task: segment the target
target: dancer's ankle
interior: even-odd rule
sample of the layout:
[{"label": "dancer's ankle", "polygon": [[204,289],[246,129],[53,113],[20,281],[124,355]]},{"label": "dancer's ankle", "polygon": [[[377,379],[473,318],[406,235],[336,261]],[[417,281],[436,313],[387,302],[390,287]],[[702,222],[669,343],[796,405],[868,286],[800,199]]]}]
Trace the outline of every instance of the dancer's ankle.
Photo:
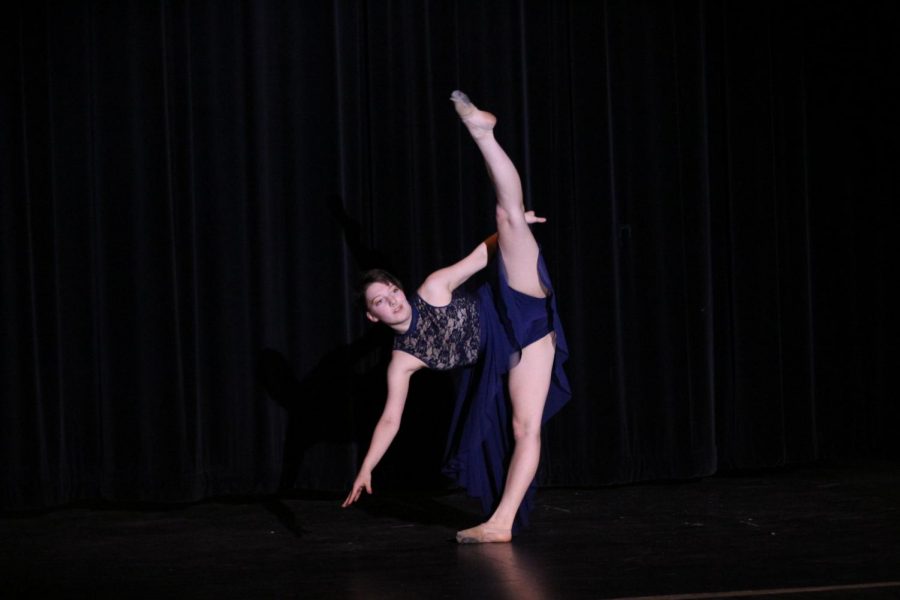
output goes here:
[{"label": "dancer's ankle", "polygon": [[510,531],[513,523],[513,519],[508,519],[501,515],[494,514],[486,521],[482,525],[493,530],[504,531]]},{"label": "dancer's ankle", "polygon": [[458,115],[471,134],[473,138],[478,139],[493,135],[492,131],[496,123],[496,117],[491,113],[478,109],[463,92],[457,90],[452,93],[450,98]]}]

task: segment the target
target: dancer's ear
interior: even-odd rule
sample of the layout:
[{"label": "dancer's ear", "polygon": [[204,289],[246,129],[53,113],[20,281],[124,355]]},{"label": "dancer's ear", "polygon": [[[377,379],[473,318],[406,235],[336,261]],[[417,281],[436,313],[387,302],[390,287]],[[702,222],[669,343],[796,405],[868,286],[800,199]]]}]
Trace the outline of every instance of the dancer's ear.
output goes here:
[{"label": "dancer's ear", "polygon": [[366,315],[367,319],[374,323],[375,323],[379,322],[379,319],[373,315],[368,311],[366,311]]}]

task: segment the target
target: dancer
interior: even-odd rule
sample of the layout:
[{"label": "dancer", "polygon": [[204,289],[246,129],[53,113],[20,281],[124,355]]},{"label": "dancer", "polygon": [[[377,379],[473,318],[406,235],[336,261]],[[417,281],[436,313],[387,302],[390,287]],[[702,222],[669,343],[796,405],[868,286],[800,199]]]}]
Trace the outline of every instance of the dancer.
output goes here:
[{"label": "dancer", "polygon": [[[495,189],[497,232],[463,259],[428,276],[410,303],[399,281],[384,270],[366,272],[361,283],[368,319],[386,324],[395,331],[394,349],[387,372],[388,390],[384,411],[374,430],[370,446],[351,489],[342,506],[347,507],[358,500],[363,490],[372,493],[371,474],[398,431],[412,373],[422,368],[447,369],[460,367],[459,387],[448,446],[448,463],[444,470],[473,496],[480,498],[488,519],[483,524],[456,533],[458,543],[510,542],[514,531],[526,523],[540,456],[540,426],[568,400],[570,393],[562,365],[568,354],[548,273],[529,224],[545,221],[524,208],[521,184],[517,169],[494,137],[495,116],[475,107],[466,95],[456,90],[450,97],[458,114],[482,154]],[[496,275],[473,294],[465,295],[458,289],[471,276],[490,265],[496,267]]]}]

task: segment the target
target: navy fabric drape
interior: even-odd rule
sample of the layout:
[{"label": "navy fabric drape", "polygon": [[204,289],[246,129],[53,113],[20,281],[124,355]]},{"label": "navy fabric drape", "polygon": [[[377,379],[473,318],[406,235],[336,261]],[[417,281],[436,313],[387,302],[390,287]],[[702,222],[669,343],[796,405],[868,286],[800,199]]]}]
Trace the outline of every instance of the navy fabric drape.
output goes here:
[{"label": "navy fabric drape", "polygon": [[[477,153],[459,125],[447,97],[457,87],[499,116],[497,135],[521,170],[528,205],[550,221],[535,229],[555,285],[569,343],[573,401],[546,427],[541,484],[577,486],[703,476],[725,469],[765,467],[845,456],[897,457],[898,410],[887,378],[894,327],[886,289],[894,271],[890,211],[897,195],[897,59],[891,50],[898,20],[889,1],[860,4],[696,1],[428,2],[129,1],[18,2],[2,10],[0,46],[0,508],[48,507],[79,499],[186,501],[222,494],[255,494],[290,488],[337,490],[349,485],[383,402],[387,335],[367,327],[351,297],[357,269],[377,265],[393,269],[413,288],[429,272],[462,256],[493,230],[492,191]],[[453,392],[440,374],[416,375],[401,434],[375,475],[375,486],[440,486],[439,469]]]}]

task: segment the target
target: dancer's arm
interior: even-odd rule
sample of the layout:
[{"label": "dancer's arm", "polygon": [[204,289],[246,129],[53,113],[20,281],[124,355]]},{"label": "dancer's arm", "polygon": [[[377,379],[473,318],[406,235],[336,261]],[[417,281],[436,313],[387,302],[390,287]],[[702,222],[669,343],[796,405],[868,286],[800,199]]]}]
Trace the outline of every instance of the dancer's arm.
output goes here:
[{"label": "dancer's arm", "polygon": [[[481,269],[485,268],[496,251],[497,243],[497,234],[495,233],[480,244],[466,257],[454,264],[436,271],[427,277],[418,290],[419,295],[428,303],[437,306],[447,305],[451,301],[453,291]],[[528,224],[546,222],[545,218],[536,216],[533,211],[527,211],[524,216]]]},{"label": "dancer's arm", "polygon": [[418,290],[418,294],[428,303],[437,306],[447,305],[452,300],[452,292],[477,272],[486,267],[496,250],[497,240],[497,234],[495,233],[477,246],[471,253],[461,260],[451,265],[434,272],[427,277]]},{"label": "dancer's arm", "polygon": [[409,354],[399,351],[394,351],[387,372],[388,392],[384,410],[374,430],[369,448],[350,492],[341,506],[346,507],[357,501],[364,489],[372,495],[371,478],[372,471],[384,455],[398,432],[407,396],[410,378],[413,373],[424,366],[422,362]]}]

